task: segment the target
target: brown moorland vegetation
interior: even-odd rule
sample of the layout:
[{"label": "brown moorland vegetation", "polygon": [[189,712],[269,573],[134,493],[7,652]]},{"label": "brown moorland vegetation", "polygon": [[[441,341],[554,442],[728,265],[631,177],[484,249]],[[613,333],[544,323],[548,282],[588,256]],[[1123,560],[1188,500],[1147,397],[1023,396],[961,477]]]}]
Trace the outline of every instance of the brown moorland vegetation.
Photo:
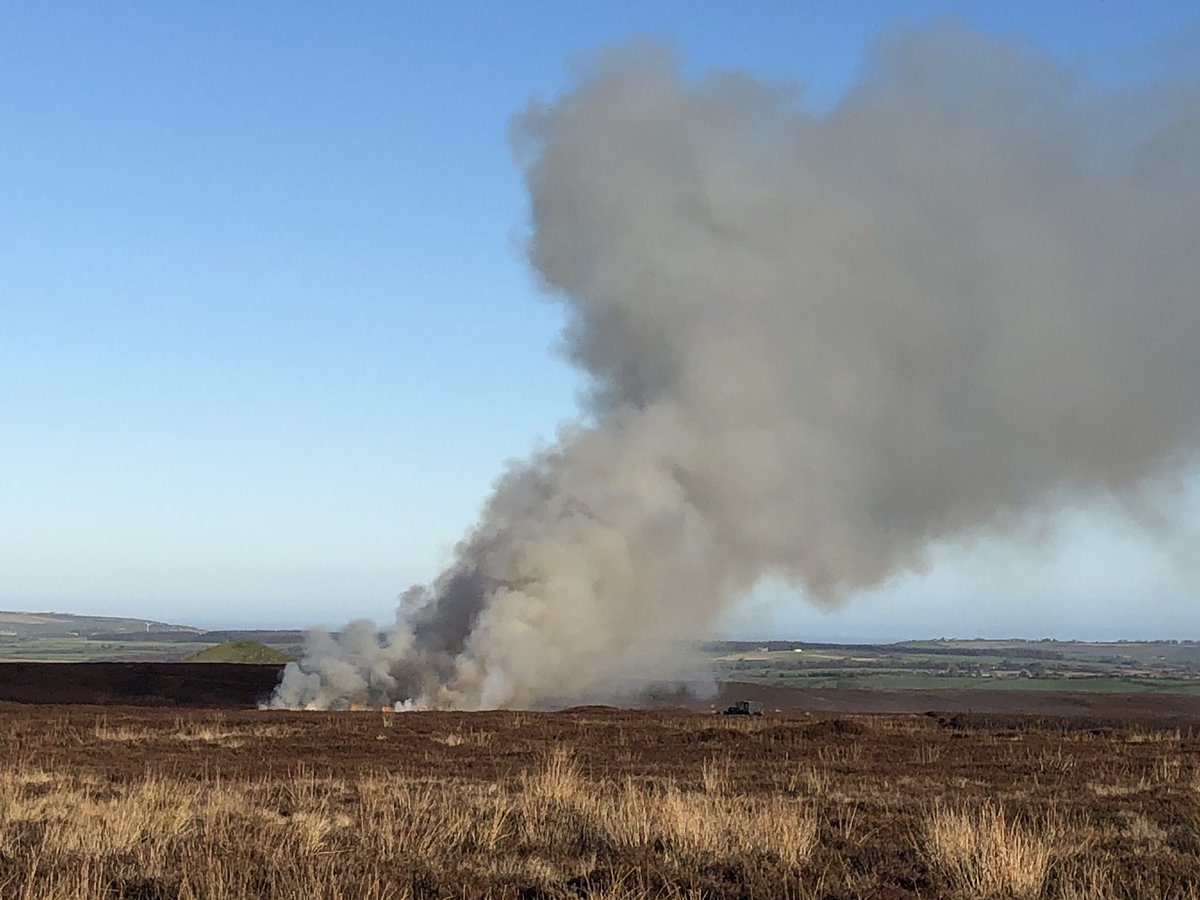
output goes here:
[{"label": "brown moorland vegetation", "polygon": [[557,713],[303,713],[2,705],[0,711],[0,894],[4,898],[548,898],[1001,898],[1200,898],[1200,739],[1195,724],[1162,721],[1116,722],[983,716],[825,716],[783,712],[751,719],[681,711],[624,711],[590,707]]}]

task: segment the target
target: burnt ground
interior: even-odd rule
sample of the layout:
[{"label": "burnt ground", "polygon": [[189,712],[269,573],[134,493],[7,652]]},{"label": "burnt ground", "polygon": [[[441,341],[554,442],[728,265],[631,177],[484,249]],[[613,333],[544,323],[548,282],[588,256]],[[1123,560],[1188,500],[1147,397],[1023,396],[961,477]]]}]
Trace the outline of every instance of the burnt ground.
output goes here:
[{"label": "burnt ground", "polygon": [[[818,714],[917,714],[933,712],[947,715],[1057,717],[1093,720],[1099,724],[1148,719],[1167,719],[1200,725],[1200,696],[1140,693],[1116,694],[1030,690],[939,690],[935,691],[816,689],[730,682],[718,686],[717,692],[683,689],[648,692],[640,701],[621,705],[660,709],[679,708],[697,711],[720,710],[740,699],[761,700],[768,710],[797,711]],[[254,709],[270,696],[282,673],[280,666],[206,663],[96,663],[0,663],[0,703],[90,705],[225,710]]]},{"label": "burnt ground", "polygon": [[253,709],[270,696],[282,672],[280,666],[212,663],[146,663],[124,662],[64,663],[10,662],[0,664],[0,702],[48,705],[109,705],[222,709]]}]

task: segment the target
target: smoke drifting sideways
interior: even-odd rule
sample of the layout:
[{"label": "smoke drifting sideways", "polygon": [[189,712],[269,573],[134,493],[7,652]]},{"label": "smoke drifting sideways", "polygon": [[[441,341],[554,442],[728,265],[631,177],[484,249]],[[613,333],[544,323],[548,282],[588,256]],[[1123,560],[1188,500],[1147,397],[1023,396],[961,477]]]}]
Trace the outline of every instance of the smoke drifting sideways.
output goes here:
[{"label": "smoke drifting sideways", "polygon": [[997,43],[954,24],[894,34],[878,42],[860,84],[832,110],[806,112],[800,92],[729,72],[688,80],[667,50],[646,43],[600,52],[582,69],[572,90],[549,105],[533,105],[514,119],[514,149],[527,181],[533,218],[527,253],[547,291],[566,309],[564,353],[591,378],[584,409],[552,445],[507,470],[444,575],[405,594],[393,628],[354,622],[338,636],[313,632],[302,660],[288,667],[272,705],[321,708],[402,700],[437,708],[519,707],[597,695],[649,668],[666,641],[702,637],[721,613],[763,578],[783,579],[817,602],[835,603],[924,564],[932,547],[1019,532],[1064,508],[1102,498],[1133,501],[1195,463],[1200,435],[1200,89],[1184,83],[1112,95],[1020,46]]}]

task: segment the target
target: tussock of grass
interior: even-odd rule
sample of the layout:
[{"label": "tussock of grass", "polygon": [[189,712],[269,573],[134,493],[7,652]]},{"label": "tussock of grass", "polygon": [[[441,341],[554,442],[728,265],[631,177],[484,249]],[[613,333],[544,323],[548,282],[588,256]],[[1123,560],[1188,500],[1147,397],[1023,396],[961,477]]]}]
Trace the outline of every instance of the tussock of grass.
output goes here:
[{"label": "tussock of grass", "polygon": [[[436,734],[431,736],[433,740],[446,746],[453,747],[465,746],[474,747],[484,747],[491,741],[492,736],[491,732],[472,730],[451,732],[446,734]],[[391,725],[393,720],[389,716],[385,720],[385,725]]]},{"label": "tussock of grass", "polygon": [[975,897],[1005,897],[1032,898],[1040,896],[1053,862],[1064,844],[1060,827],[1054,819],[1046,819],[1036,829],[1017,823],[995,804],[985,803],[976,808],[958,810],[937,806],[926,815],[924,823],[924,839],[926,851],[933,862],[956,888]]},{"label": "tussock of grass", "polygon": [[643,853],[656,850],[667,859],[685,867],[701,865],[711,860],[765,857],[793,870],[805,861],[817,843],[818,819],[810,804],[776,795],[751,797],[732,794],[728,786],[728,765],[708,764],[705,768],[705,791],[683,791],[674,782],[646,785],[627,778],[622,784],[596,783],[582,776],[571,756],[559,747],[549,757],[541,770],[523,779],[519,817],[526,830],[525,838],[531,843],[565,837],[567,842],[578,846],[611,847]]}]

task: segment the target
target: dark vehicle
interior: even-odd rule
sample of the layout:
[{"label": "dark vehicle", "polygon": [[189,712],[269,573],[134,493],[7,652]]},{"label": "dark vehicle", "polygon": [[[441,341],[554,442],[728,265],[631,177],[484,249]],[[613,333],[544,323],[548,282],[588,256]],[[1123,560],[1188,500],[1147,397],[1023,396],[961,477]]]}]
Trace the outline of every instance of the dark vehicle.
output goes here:
[{"label": "dark vehicle", "polygon": [[759,716],[763,715],[763,702],[757,701],[742,700],[736,702],[725,710],[724,715],[730,715]]}]

